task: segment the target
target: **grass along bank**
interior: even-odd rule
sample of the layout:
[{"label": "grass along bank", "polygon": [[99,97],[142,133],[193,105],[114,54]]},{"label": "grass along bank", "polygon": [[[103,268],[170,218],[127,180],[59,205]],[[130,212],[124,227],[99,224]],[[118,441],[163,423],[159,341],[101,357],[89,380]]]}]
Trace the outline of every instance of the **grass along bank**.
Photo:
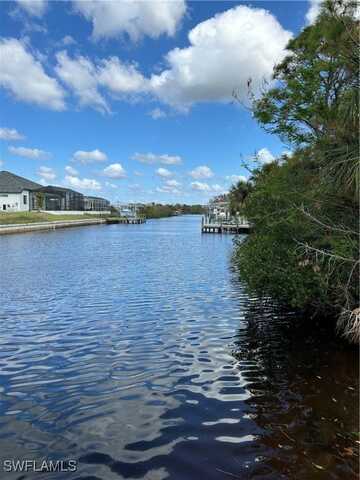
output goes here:
[{"label": "grass along bank", "polygon": [[98,215],[87,214],[67,215],[60,215],[41,212],[32,211],[30,212],[14,212],[0,213],[0,225],[24,224],[45,222],[62,221],[83,220],[90,219],[94,219],[108,217],[110,214]]}]

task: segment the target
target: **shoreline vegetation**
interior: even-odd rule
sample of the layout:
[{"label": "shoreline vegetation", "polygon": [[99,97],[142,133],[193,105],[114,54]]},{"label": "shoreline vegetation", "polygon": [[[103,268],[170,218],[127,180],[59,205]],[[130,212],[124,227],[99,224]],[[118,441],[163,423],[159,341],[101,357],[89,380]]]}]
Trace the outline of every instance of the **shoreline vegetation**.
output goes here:
[{"label": "shoreline vegetation", "polygon": [[242,213],[253,226],[253,233],[244,241],[236,242],[235,255],[241,276],[247,283],[249,290],[264,296],[268,295],[298,309],[309,312],[312,317],[336,319],[337,329],[349,342],[360,343],[359,276],[359,34],[359,22],[356,18],[355,3],[337,1],[325,1],[316,23],[307,27],[287,45],[288,55],[274,70],[273,83],[266,86],[260,96],[251,91],[251,79],[248,84],[253,115],[267,132],[278,134],[289,151],[270,163],[264,164],[255,156],[256,168],[244,163],[250,174],[248,182],[240,182],[232,188],[229,194],[231,209]]},{"label": "shoreline vegetation", "polygon": [[205,213],[205,208],[201,205],[191,205],[181,204],[169,205],[157,204],[153,204],[145,205],[138,209],[139,214],[144,215],[147,219],[151,219],[164,218],[173,216],[177,215],[194,214],[201,214]]}]

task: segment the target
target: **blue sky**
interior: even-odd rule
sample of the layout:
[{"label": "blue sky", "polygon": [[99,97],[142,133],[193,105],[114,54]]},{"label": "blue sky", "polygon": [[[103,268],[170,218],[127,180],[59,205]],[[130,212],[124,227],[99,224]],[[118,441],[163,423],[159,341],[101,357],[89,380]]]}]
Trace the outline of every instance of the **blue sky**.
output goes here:
[{"label": "blue sky", "polygon": [[247,81],[251,76],[254,93],[258,92],[265,78],[269,78],[274,64],[283,58],[287,41],[316,17],[318,6],[316,1],[186,2],[181,0],[164,2],[82,1],[48,2],[44,0],[0,2],[0,139],[2,168],[42,183],[64,185],[85,193],[103,196],[112,200],[205,203],[210,197],[227,190],[233,181],[248,174],[241,166],[241,157],[249,159],[258,151],[261,161],[266,162],[290,148],[258,127],[248,110],[232,102],[234,88],[246,104]]}]

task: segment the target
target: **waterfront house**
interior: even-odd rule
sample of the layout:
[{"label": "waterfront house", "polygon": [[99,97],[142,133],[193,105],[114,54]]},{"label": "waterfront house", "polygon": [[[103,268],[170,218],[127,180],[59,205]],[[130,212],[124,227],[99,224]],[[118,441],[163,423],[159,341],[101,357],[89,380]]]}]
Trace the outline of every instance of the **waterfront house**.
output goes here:
[{"label": "waterfront house", "polygon": [[84,196],[84,210],[87,211],[110,211],[110,202],[104,198],[92,196]]},{"label": "waterfront house", "polygon": [[7,171],[0,171],[0,212],[14,212],[36,210],[47,211],[56,213],[65,212],[89,212],[110,211],[110,202],[104,198],[98,197],[86,196],[74,190],[64,187],[48,185],[44,186]]},{"label": "waterfront house", "polygon": [[39,189],[41,185],[7,171],[0,171],[0,212],[11,212],[28,211],[33,209],[35,198],[34,192]]}]

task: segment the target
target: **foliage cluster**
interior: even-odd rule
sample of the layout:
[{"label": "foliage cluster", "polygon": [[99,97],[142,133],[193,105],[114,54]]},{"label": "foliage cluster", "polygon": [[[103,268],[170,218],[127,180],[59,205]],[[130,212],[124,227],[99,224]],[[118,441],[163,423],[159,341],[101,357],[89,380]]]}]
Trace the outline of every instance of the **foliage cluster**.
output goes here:
[{"label": "foliage cluster", "polygon": [[310,309],[316,313],[332,312],[337,315],[339,328],[351,341],[360,341],[360,319],[358,282],[359,276],[359,227],[358,222],[359,198],[359,23],[356,19],[354,5],[339,0],[324,3],[322,11],[315,24],[304,29],[288,46],[288,56],[274,69],[274,85],[257,98],[252,98],[254,116],[265,129],[280,136],[292,148],[292,155],[284,156],[270,164],[253,169],[248,184],[241,182],[231,190],[232,208],[240,208],[253,225],[253,234],[244,242],[238,244],[236,254],[241,274],[252,289],[263,294],[276,296],[295,307]]}]

